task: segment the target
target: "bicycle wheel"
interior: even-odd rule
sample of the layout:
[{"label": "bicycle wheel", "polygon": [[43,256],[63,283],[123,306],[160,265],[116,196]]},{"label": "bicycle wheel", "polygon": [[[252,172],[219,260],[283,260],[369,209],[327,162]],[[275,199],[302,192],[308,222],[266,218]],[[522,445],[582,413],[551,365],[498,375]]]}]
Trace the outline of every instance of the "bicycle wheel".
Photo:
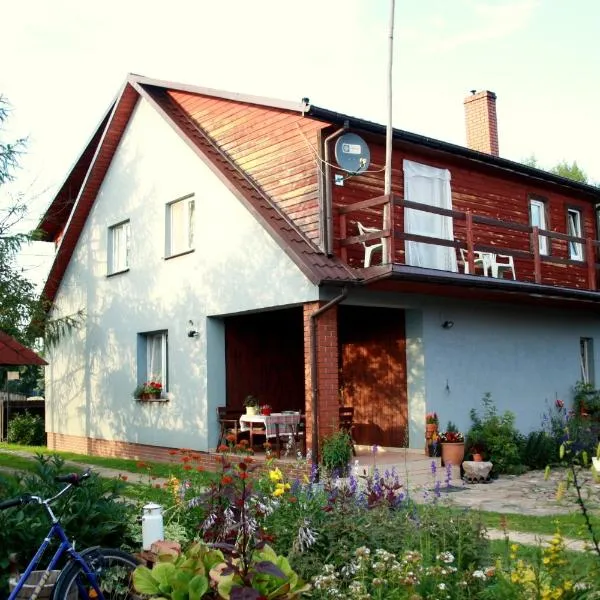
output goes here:
[{"label": "bicycle wheel", "polygon": [[[117,549],[105,548],[99,548],[82,552],[83,557],[96,576],[105,600],[128,600],[135,597],[132,587],[132,572],[139,563],[133,556]],[[72,561],[60,574],[54,590],[53,600],[83,600],[96,599],[97,595],[80,564]]]}]

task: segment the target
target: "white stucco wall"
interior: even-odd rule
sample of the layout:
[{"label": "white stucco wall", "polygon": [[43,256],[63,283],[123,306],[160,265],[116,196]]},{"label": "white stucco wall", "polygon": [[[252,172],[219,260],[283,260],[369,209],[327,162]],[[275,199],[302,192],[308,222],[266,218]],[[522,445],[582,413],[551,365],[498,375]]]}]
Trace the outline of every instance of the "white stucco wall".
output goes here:
[{"label": "white stucco wall", "polygon": [[[319,293],[245,208],[146,101],[142,100],[137,106],[94,204],[59,290],[53,315],[66,315],[83,308],[87,315],[84,327],[64,340],[49,356],[50,365],[46,370],[47,430],[65,434],[148,444],[206,449],[216,441],[214,409],[225,401],[223,323],[208,317],[316,300]],[[132,397],[137,375],[137,334],[162,329],[169,331],[169,403],[138,404]],[[165,261],[165,204],[190,193],[195,193],[195,252]],[[129,218],[131,230],[130,271],[107,278],[107,228]],[[188,338],[190,328],[199,331],[199,337]],[[211,360],[207,365],[207,346],[211,346]],[[209,371],[212,383],[207,388]]]},{"label": "white stucco wall", "polygon": [[[580,337],[594,339],[594,368],[596,375],[600,374],[600,320],[594,314],[575,309],[555,310],[540,306],[518,306],[395,294],[367,294],[364,289],[352,292],[347,302],[352,304],[398,308],[404,309],[406,329],[407,381],[410,447],[423,448],[425,412],[438,411],[441,429],[451,420],[464,432],[470,427],[470,408],[481,409],[481,398],[489,391],[499,412],[510,410],[516,414],[516,427],[524,433],[541,427],[543,415],[548,404],[559,398],[571,403],[573,386],[580,378]],[[443,321],[454,321],[451,329],[442,328]]]}]

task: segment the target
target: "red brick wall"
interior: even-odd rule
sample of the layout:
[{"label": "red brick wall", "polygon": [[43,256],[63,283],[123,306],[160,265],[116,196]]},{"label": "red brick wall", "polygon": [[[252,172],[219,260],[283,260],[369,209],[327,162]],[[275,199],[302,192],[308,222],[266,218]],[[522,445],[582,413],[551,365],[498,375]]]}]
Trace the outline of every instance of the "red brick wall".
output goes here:
[{"label": "red brick wall", "polygon": [[464,101],[466,120],[467,146],[472,149],[494,155],[499,157],[498,129],[497,124],[496,101],[496,96],[493,92],[487,91],[483,91],[467,97]]},{"label": "red brick wall", "polygon": [[[339,422],[339,358],[338,335],[338,318],[337,305],[316,318],[318,391],[318,434],[320,439],[327,434],[337,430]],[[311,315],[324,304],[315,302],[304,304],[305,358],[306,419],[307,448],[311,448],[312,434],[312,407],[311,403],[312,395],[311,372]]]},{"label": "red brick wall", "polygon": [[[159,462],[173,462],[173,457],[168,453],[176,448],[163,447],[100,439],[89,438],[59,434],[48,432],[48,448],[52,450],[67,451],[87,455],[123,458],[137,460],[145,460]],[[301,478],[310,473],[310,465],[300,462],[290,462],[274,459],[267,464],[263,455],[255,457],[258,472],[265,471],[274,466],[278,466],[283,473],[292,478]],[[220,454],[197,451],[201,458],[197,461],[198,465],[203,467],[208,471],[217,471],[221,469]],[[244,457],[240,455],[226,455],[231,462],[241,461]]]}]

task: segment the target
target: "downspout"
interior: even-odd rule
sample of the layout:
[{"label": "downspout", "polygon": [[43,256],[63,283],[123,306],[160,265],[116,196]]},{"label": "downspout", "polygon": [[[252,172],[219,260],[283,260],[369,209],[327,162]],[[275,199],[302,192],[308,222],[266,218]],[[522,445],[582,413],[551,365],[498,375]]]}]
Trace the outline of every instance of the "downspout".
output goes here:
[{"label": "downspout", "polygon": [[330,258],[333,254],[333,220],[332,197],[331,171],[330,168],[330,155],[329,142],[340,134],[348,130],[350,123],[346,120],[343,127],[337,130],[325,138],[324,143],[324,164],[325,168],[324,197],[324,212],[325,224],[323,250]]},{"label": "downspout", "polygon": [[317,344],[316,330],[317,328],[317,318],[324,313],[344,300],[348,294],[348,288],[344,287],[340,295],[334,298],[311,315],[310,320],[311,349],[310,353],[311,369],[311,385],[312,391],[311,404],[312,418],[311,422],[312,426],[311,446],[312,450],[312,460],[313,464],[318,464],[318,413],[317,415],[318,403]]}]

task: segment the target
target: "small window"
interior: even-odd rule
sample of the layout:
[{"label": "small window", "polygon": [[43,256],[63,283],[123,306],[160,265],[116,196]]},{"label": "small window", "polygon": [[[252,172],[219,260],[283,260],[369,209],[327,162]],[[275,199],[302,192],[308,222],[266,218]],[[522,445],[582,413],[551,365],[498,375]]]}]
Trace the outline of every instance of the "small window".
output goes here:
[{"label": "small window", "polygon": [[[580,238],[583,237],[582,232],[582,220],[581,211],[577,209],[567,209],[567,235]],[[583,261],[584,256],[583,244],[578,242],[570,241],[568,242],[569,252],[569,257],[573,260]]]},{"label": "small window", "polygon": [[[533,228],[537,226],[540,230],[547,230],[546,207],[546,202],[540,199],[536,199],[530,198],[530,224]],[[541,235],[539,237],[539,250],[540,254],[545,255],[549,254],[548,248],[549,250],[548,237]]]},{"label": "small window", "polygon": [[188,252],[194,249],[194,221],[195,205],[194,196],[190,195],[175,201],[167,204],[166,221],[166,254],[168,257],[177,255]]},{"label": "small window", "polygon": [[593,338],[580,338],[580,355],[581,379],[584,383],[588,383],[595,386],[594,365]]},{"label": "small window", "polygon": [[142,383],[150,381],[156,381],[161,383],[163,392],[167,392],[168,376],[168,338],[167,331],[157,331],[155,332],[142,333],[138,335],[138,372],[137,377],[138,383]]},{"label": "small window", "polygon": [[112,274],[125,271],[129,268],[130,238],[130,224],[128,220],[108,228],[108,255],[107,259],[108,267],[108,274]]}]

